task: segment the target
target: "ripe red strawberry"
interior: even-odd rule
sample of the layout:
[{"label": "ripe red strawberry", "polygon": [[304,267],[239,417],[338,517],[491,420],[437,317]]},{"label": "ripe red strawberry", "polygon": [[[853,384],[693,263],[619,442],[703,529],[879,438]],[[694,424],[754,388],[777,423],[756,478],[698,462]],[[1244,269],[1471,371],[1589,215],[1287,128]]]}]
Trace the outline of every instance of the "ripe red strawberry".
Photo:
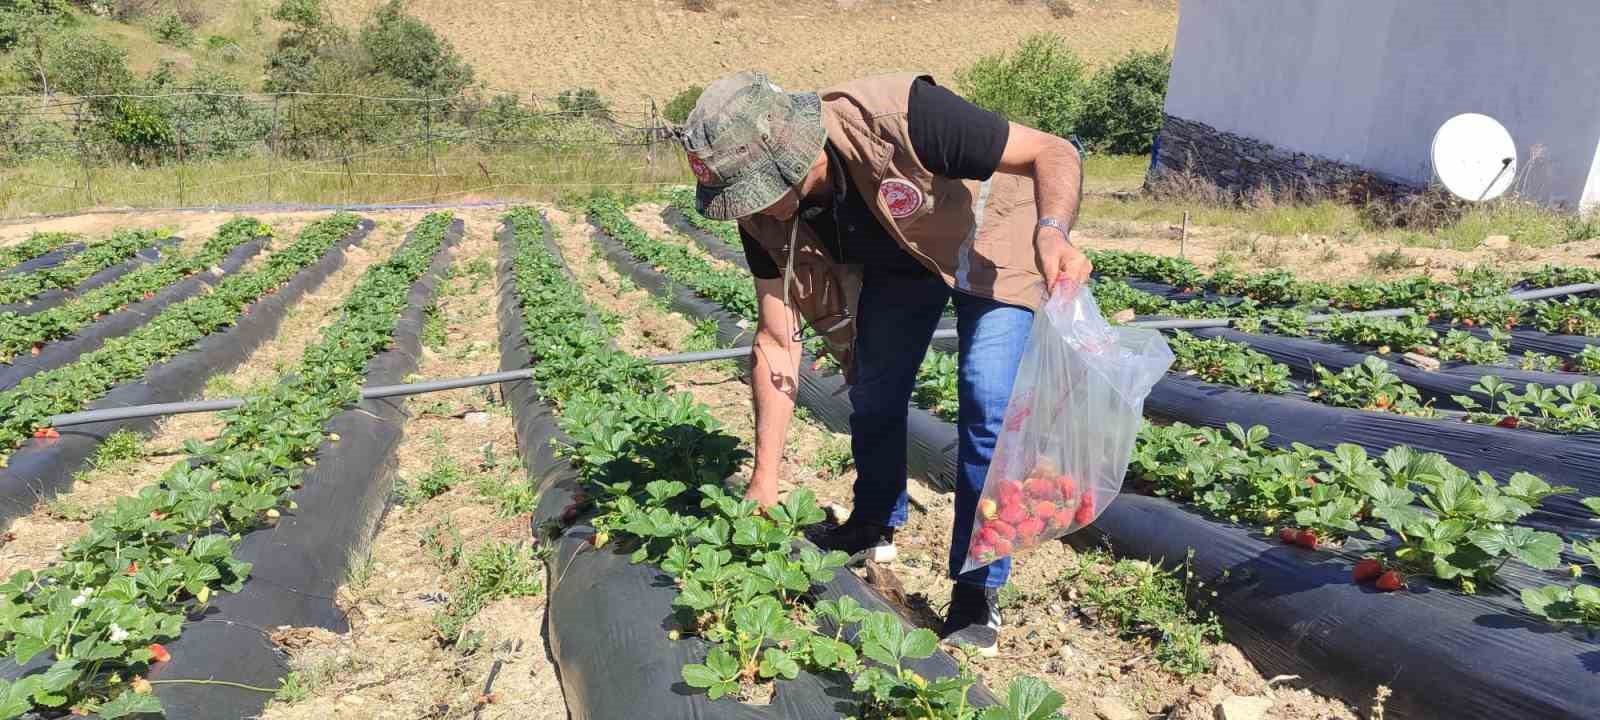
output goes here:
[{"label": "ripe red strawberry", "polygon": [[1065,509],[1058,510],[1053,519],[1053,524],[1058,527],[1063,528],[1069,527],[1072,523],[1074,518],[1074,509]]},{"label": "ripe red strawberry", "polygon": [[980,542],[972,544],[970,555],[980,559],[993,557],[995,550],[995,546],[991,544]]},{"label": "ripe red strawberry", "polygon": [[1023,492],[1022,484],[1015,480],[1001,480],[997,488],[997,493],[1002,503],[1005,503],[1009,498],[1021,499]]},{"label": "ripe red strawberry", "polygon": [[1079,525],[1087,525],[1091,523],[1095,516],[1095,503],[1093,495],[1090,491],[1084,491],[1080,497],[1080,501],[1074,516],[1074,521]]},{"label": "ripe red strawberry", "polygon": [[985,526],[978,532],[977,537],[980,542],[991,545],[1001,536],[998,533],[993,527]]},{"label": "ripe red strawberry", "polygon": [[31,355],[36,356],[40,355],[42,351],[42,347],[38,344],[31,345]]},{"label": "ripe red strawberry", "polygon": [[37,439],[55,439],[60,437],[60,433],[53,428],[40,428],[33,433],[33,437]]},{"label": "ripe red strawberry", "polygon": [[1021,541],[1025,544],[1032,544],[1037,541],[1039,533],[1043,532],[1044,526],[1043,521],[1038,518],[1028,518],[1020,523],[1017,528]]},{"label": "ripe red strawberry", "polygon": [[170,654],[160,643],[152,643],[146,648],[151,653],[153,662],[168,662],[171,658]]},{"label": "ripe red strawberry", "polygon": [[1013,504],[1009,505],[1003,505],[1000,511],[1000,519],[1005,522],[1010,523],[1014,525],[1028,518],[1026,510],[1019,504]]},{"label": "ripe red strawberry", "polygon": [[999,539],[994,545],[994,551],[997,556],[1006,556],[1011,554],[1012,550],[1012,543],[1006,539]]},{"label": "ripe red strawberry", "polygon": [[138,562],[132,561],[125,570],[125,574],[132,576],[137,574],[139,570]]},{"label": "ripe red strawberry", "polygon": [[1047,520],[1053,517],[1056,512],[1056,506],[1054,502],[1047,500],[1042,500],[1034,504],[1034,517]]},{"label": "ripe red strawberry", "polygon": [[1388,570],[1378,577],[1376,584],[1377,589],[1384,592],[1392,592],[1401,589],[1404,585],[1404,580],[1398,571],[1392,570]]},{"label": "ripe red strawberry", "polygon": [[[995,533],[998,540],[1013,540],[1016,536],[1016,530],[1015,526],[999,519],[986,524],[985,529],[992,529]],[[998,545],[998,541],[994,544]]]},{"label": "ripe red strawberry", "polygon": [[1034,478],[1027,481],[1025,488],[1028,497],[1035,500],[1055,500],[1058,496],[1059,490],[1056,484],[1044,478]]},{"label": "ripe red strawberry", "polygon": [[1062,497],[1070,500],[1078,495],[1077,483],[1073,477],[1069,474],[1062,474],[1055,479]]},{"label": "ripe red strawberry", "polygon": [[1283,527],[1278,530],[1278,536],[1281,541],[1288,544],[1292,544],[1296,542],[1297,530],[1291,527]]},{"label": "ripe red strawberry", "polygon": [[1518,428],[1520,424],[1520,418],[1516,416],[1506,416],[1497,422],[1496,425],[1503,428],[1514,429]]},{"label": "ripe red strawberry", "polygon": [[1384,570],[1382,564],[1379,560],[1370,558],[1359,560],[1355,565],[1352,572],[1353,581],[1358,582],[1365,582],[1374,579],[1383,574]]},{"label": "ripe red strawberry", "polygon": [[1315,550],[1319,543],[1319,538],[1315,530],[1303,529],[1296,535],[1295,543],[1303,548]]}]

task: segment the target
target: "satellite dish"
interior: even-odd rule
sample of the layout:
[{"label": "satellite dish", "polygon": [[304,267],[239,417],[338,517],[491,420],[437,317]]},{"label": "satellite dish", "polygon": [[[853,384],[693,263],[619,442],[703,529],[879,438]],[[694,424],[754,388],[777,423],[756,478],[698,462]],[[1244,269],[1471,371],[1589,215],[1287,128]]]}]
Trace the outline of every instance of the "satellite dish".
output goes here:
[{"label": "satellite dish", "polygon": [[1474,113],[1464,113],[1451,118],[1442,125],[1434,136],[1431,151],[1432,164],[1438,180],[1454,195],[1465,200],[1475,202],[1497,198],[1509,188],[1516,175],[1517,155],[1515,143],[1506,128],[1490,116]]}]

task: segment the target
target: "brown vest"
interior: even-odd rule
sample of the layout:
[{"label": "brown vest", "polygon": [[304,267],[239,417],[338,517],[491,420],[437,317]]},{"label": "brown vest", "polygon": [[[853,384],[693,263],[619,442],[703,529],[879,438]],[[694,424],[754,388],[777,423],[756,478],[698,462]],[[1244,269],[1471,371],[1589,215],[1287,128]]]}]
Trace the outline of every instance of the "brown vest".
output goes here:
[{"label": "brown vest", "polygon": [[[822,122],[855,187],[867,199],[882,226],[908,252],[957,291],[1037,310],[1044,297],[1044,284],[1036,264],[1032,240],[1037,219],[1033,179],[999,172],[986,182],[959,180],[934,175],[921,164],[912,148],[906,119],[911,86],[919,74],[899,74],[863,78],[821,91]],[[740,219],[739,224],[770,253],[781,269],[789,265],[791,228],[796,237],[788,296],[798,311],[826,342],[826,350],[844,369],[847,380],[853,381],[853,352],[861,267],[834,263],[805,221],[782,222],[759,214]]]}]

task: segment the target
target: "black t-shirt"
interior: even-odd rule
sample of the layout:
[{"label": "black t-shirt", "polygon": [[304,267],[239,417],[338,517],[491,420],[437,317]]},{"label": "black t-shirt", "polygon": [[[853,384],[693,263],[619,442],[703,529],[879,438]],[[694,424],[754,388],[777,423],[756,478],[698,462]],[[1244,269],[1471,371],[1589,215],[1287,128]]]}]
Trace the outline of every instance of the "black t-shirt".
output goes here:
[{"label": "black t-shirt", "polygon": [[[997,169],[1009,135],[1009,124],[1003,117],[978,107],[924,77],[911,85],[906,121],[913,150],[921,164],[936,175],[957,179],[987,180]],[[825,203],[804,202],[799,216],[808,222],[831,256],[844,262],[907,270],[924,270],[923,266],[902,248],[875,217],[868,200],[853,186],[830,141],[824,148],[829,157],[829,176],[832,186],[831,198]],[[772,279],[781,277],[781,267],[741,226],[740,232],[747,261],[755,278]]]}]

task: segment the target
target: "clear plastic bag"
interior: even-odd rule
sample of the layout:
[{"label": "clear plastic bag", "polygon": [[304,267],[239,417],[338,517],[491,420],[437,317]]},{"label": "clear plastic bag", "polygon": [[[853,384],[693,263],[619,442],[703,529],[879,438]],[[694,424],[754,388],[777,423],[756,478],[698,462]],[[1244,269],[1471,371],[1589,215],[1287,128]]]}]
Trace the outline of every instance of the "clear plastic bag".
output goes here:
[{"label": "clear plastic bag", "polygon": [[1035,316],[1028,345],[1023,355],[977,510],[971,542],[962,573],[1077,530],[1093,522],[1120,491],[1134,443],[1141,427],[1144,399],[1173,362],[1173,354],[1159,331],[1109,325],[1101,314],[1092,294],[1083,288],[1060,286]]}]

